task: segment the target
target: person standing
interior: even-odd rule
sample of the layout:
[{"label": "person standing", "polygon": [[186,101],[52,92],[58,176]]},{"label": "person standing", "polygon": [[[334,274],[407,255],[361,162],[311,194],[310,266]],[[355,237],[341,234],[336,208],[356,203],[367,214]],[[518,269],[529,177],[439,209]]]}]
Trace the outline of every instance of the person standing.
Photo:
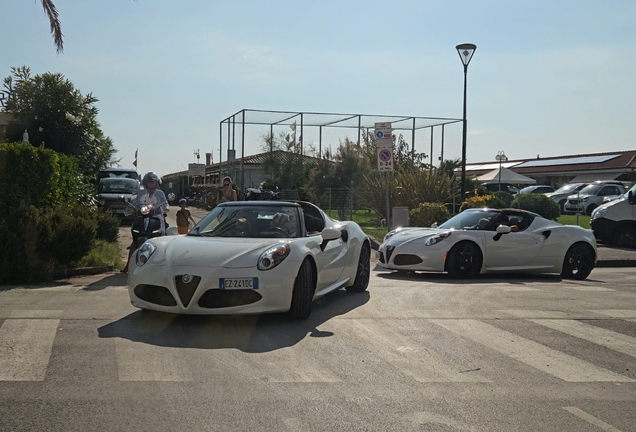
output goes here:
[{"label": "person standing", "polygon": [[190,211],[186,208],[187,200],[185,199],[180,199],[179,203],[180,207],[176,214],[176,222],[179,234],[187,234],[189,231],[189,221],[192,221],[193,226],[196,223],[192,217]]},{"label": "person standing", "polygon": [[238,199],[236,190],[232,188],[232,181],[230,177],[226,176],[223,180],[223,187],[220,192],[220,203],[231,201],[237,201]]}]

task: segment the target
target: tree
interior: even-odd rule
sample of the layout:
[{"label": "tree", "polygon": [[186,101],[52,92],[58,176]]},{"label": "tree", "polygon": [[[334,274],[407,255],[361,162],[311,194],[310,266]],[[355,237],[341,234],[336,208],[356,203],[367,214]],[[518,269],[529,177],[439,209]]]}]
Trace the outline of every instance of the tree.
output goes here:
[{"label": "tree", "polygon": [[112,140],[104,135],[97,120],[98,110],[94,104],[99,100],[90,94],[84,95],[67,79],[61,73],[48,73],[32,76],[29,68],[25,66],[11,68],[12,75],[4,79],[4,87],[8,97],[5,109],[13,118],[6,130],[7,142],[21,142],[25,129],[29,135],[29,141],[35,146],[42,145],[58,152],[76,157],[83,169],[85,174],[92,177],[102,168],[115,162],[113,158],[115,151]]}]

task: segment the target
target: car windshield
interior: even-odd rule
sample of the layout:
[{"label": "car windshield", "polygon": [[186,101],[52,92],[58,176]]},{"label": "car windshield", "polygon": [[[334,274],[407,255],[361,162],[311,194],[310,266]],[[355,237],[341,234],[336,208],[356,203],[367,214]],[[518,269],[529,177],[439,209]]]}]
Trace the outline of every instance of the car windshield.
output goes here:
[{"label": "car windshield", "polygon": [[252,205],[248,206],[218,206],[214,209],[198,223],[194,227],[189,234],[194,236],[215,237],[277,238],[295,238],[300,236],[299,209],[294,206],[261,206]]},{"label": "car windshield", "polygon": [[139,189],[139,184],[135,181],[115,181],[111,182],[101,182],[99,186],[99,193],[111,193],[130,194],[134,195],[138,193]]},{"label": "car windshield", "polygon": [[581,184],[567,184],[556,190],[555,193],[567,193],[575,191]]},{"label": "car windshield", "polygon": [[529,186],[523,188],[518,192],[523,193],[531,193],[535,191],[541,187],[535,186]]},{"label": "car windshield", "polygon": [[484,230],[490,223],[495,218],[500,215],[500,212],[496,210],[487,210],[471,210],[462,212],[440,225],[438,228],[444,229],[467,230]]},{"label": "car windshield", "polygon": [[580,196],[581,195],[596,195],[602,186],[600,185],[588,185],[579,191]]}]

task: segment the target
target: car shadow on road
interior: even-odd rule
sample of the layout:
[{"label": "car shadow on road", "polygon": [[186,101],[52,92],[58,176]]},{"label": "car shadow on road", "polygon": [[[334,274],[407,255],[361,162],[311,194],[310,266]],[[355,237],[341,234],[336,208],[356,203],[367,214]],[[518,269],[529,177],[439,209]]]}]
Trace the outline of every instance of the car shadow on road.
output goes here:
[{"label": "car shadow on road", "polygon": [[564,280],[560,275],[552,274],[531,274],[533,275],[518,273],[496,274],[482,274],[470,279],[453,279],[447,273],[408,272],[402,271],[401,272],[385,270],[382,272],[378,272],[377,277],[388,280],[434,282],[448,284],[457,284],[461,285],[472,284],[509,283],[515,284],[533,282],[559,282]]},{"label": "car shadow on road", "polygon": [[273,351],[295,345],[306,337],[331,337],[334,333],[319,330],[318,327],[331,319],[349,312],[367,303],[370,298],[369,292],[357,293],[349,293],[343,290],[338,290],[313,302],[311,316],[306,320],[292,320],[285,314],[244,315],[230,316],[181,315],[148,311],[138,311],[99,328],[98,332],[99,338],[121,338],[157,346],[204,349],[223,349],[232,348],[251,353],[259,353]]}]

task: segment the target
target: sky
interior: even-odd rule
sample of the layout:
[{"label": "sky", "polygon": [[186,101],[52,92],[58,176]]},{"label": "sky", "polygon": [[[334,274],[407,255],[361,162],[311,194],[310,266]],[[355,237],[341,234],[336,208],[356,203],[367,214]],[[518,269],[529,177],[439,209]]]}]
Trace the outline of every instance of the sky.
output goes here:
[{"label": "sky", "polygon": [[[48,72],[63,73],[82,93],[97,96],[98,119],[105,134],[113,140],[120,166],[131,167],[137,149],[139,172],[154,171],[162,175],[186,169],[189,163],[202,162],[207,151],[218,161],[220,121],[244,109],[453,118],[462,119],[464,70],[455,45],[468,42],[478,46],[467,72],[467,163],[494,161],[500,150],[511,160],[636,149],[633,127],[636,96],[636,31],[633,26],[636,4],[633,0],[478,0],[309,1],[121,0],[55,0],[64,32],[64,52],[58,56],[40,0],[0,0],[0,76],[10,76],[10,68],[25,65],[35,74]],[[444,159],[461,158],[461,133],[451,132],[445,144]],[[431,144],[425,139],[416,139],[416,151],[430,153]],[[253,143],[246,149],[246,156],[262,151]],[[345,136],[331,138],[336,146]],[[441,150],[433,147],[434,161]],[[347,138],[358,139],[352,131]]]}]

